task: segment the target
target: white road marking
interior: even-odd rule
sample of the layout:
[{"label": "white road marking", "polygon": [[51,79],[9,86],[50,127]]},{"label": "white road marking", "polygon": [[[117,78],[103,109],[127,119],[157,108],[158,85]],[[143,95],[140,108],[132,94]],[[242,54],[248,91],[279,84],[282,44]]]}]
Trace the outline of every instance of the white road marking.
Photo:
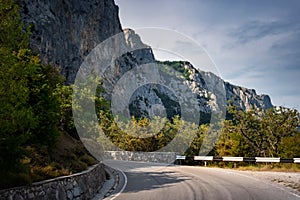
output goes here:
[{"label": "white road marking", "polygon": [[124,184],[121,190],[116,194],[114,194],[108,197],[108,199],[112,200],[119,196],[124,190],[126,188],[128,180],[126,174],[121,170],[117,168],[114,168],[117,170],[122,173],[122,174],[124,178]]}]

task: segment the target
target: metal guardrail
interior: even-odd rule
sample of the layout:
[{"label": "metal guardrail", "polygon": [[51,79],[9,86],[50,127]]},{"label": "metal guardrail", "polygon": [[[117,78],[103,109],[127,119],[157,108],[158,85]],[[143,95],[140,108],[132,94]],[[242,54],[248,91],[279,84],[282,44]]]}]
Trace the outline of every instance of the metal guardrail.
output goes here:
[{"label": "metal guardrail", "polygon": [[199,161],[215,161],[234,162],[254,162],[259,163],[263,162],[265,163],[269,162],[282,163],[300,163],[300,158],[281,158],[263,157],[222,157],[204,156],[185,156],[177,155],[176,158],[176,160],[180,160]]},{"label": "metal guardrail", "polygon": [[295,164],[296,163],[300,163],[300,158],[293,158]]},{"label": "metal guardrail", "polygon": [[207,161],[213,161],[213,156],[194,156],[194,160]]},{"label": "metal guardrail", "polygon": [[279,163],[280,162],[280,158],[276,158],[266,157],[255,157],[256,162],[274,162]]}]

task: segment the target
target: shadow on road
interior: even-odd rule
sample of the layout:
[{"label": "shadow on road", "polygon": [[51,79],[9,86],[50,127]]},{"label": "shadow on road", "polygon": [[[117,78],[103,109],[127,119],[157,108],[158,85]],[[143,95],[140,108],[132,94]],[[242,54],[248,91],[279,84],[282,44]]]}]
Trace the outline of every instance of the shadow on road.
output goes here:
[{"label": "shadow on road", "polygon": [[111,160],[105,160],[104,163],[110,167],[119,169],[125,172],[128,179],[127,185],[123,193],[132,193],[144,191],[148,191],[170,187],[179,183],[189,180],[189,178],[173,171],[172,168],[173,165],[157,163],[153,163],[137,162],[128,161],[124,162],[125,161]]},{"label": "shadow on road", "polygon": [[183,181],[190,180],[186,177],[181,176],[177,173],[170,171],[164,171],[162,172],[130,172],[126,173],[128,178],[131,182],[128,182],[127,186],[124,192],[137,192],[145,190],[154,190],[158,188],[169,187]]}]

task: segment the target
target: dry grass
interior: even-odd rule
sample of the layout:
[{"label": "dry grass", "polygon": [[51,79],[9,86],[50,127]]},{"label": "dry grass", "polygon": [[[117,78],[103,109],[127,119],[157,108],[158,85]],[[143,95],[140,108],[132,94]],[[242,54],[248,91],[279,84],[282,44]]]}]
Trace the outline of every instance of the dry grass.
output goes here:
[{"label": "dry grass", "polygon": [[282,172],[300,172],[300,164],[292,163],[255,163],[249,164],[236,162],[235,166],[234,163],[235,162],[220,162],[218,163],[208,163],[208,166],[211,167],[218,167],[230,169],[235,169],[245,171],[263,171]]},{"label": "dry grass", "polygon": [[237,167],[238,170],[242,170],[259,171],[265,171],[282,172],[300,172],[300,166],[299,164],[289,163],[278,163],[274,164],[258,164],[246,166],[241,166]]},{"label": "dry grass", "polygon": [[31,183],[43,180],[71,174],[85,170],[90,166],[96,164],[97,160],[90,155],[81,142],[73,138],[67,134],[62,134],[59,139],[57,143],[51,150],[44,146],[29,146],[25,147],[26,156],[22,159],[20,168],[18,172],[11,173],[7,172],[0,172],[2,176],[0,180],[0,189],[8,188],[18,186],[31,184]]}]

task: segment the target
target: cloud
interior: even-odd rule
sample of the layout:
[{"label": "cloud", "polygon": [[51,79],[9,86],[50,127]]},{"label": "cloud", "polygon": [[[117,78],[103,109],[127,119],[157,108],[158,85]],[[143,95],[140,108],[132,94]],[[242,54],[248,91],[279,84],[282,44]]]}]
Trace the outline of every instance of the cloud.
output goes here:
[{"label": "cloud", "polygon": [[[120,4],[120,10],[123,25],[133,28],[144,27],[161,27],[175,30],[189,36],[202,45],[216,64],[220,72],[220,76],[226,80],[238,85],[251,88],[255,88],[258,92],[270,94],[274,104],[300,108],[300,95],[299,91],[300,79],[300,20],[300,1],[296,0],[280,1],[282,0],[250,1],[230,1],[230,3],[221,1],[204,1],[196,0],[186,1],[174,0],[152,1],[130,0],[126,1],[116,0],[117,4]],[[181,45],[177,43],[177,48]]]},{"label": "cloud", "polygon": [[264,21],[257,20],[253,21],[250,21],[240,27],[239,27],[231,33],[232,37],[236,37],[238,42],[244,44],[251,41],[261,39],[261,38],[273,35],[278,35],[283,33],[296,31],[300,28],[289,22],[275,21]]},{"label": "cloud", "polygon": [[258,93],[264,93],[270,95],[274,105],[282,105],[300,110],[300,95],[298,87],[300,84],[300,36],[299,25],[294,23],[275,21],[270,22],[254,21],[249,21],[233,26],[225,27],[227,26],[214,27],[198,34],[195,40],[202,41],[213,59],[214,59],[224,79],[234,84],[256,89]]}]

